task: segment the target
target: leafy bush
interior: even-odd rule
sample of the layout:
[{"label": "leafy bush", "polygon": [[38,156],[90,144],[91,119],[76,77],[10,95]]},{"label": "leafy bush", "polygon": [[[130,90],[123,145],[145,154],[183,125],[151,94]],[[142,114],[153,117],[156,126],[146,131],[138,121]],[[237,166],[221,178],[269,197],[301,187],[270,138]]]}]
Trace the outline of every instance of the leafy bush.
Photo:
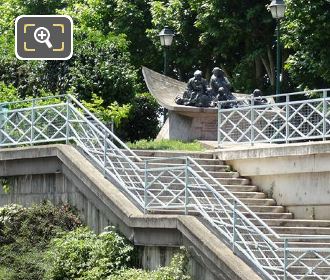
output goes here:
[{"label": "leafy bush", "polygon": [[132,280],[130,279],[139,280],[189,280],[192,278],[188,274],[187,269],[188,265],[188,261],[187,254],[183,253],[177,253],[173,258],[169,266],[167,267],[161,268],[157,270],[152,272],[148,272],[138,269],[129,269],[121,272],[117,275],[113,275],[107,278],[107,280]]},{"label": "leafy bush", "polygon": [[0,209],[0,245],[13,243],[19,240],[29,245],[42,247],[61,230],[72,230],[81,225],[81,222],[77,216],[73,213],[73,209],[68,205],[63,205],[59,207],[54,207],[49,201],[42,204],[34,205],[31,207],[27,208],[17,205],[11,205],[1,208]]},{"label": "leafy bush", "polygon": [[82,104],[91,112],[97,117],[101,120],[106,123],[112,122],[112,120],[117,127],[118,127],[123,119],[127,118],[131,107],[130,105],[124,105],[120,106],[116,101],[112,103],[108,106],[104,108],[104,102],[103,98],[98,96],[94,93],[90,102],[84,101],[82,101]]},{"label": "leafy bush", "polygon": [[136,95],[132,101],[131,105],[132,104],[128,119],[123,121],[118,132],[119,136],[126,140],[131,142],[142,139],[154,139],[157,135],[160,129],[158,119],[160,115],[160,106],[154,98],[150,93],[142,93]]},{"label": "leafy bush", "polygon": [[137,269],[132,269],[133,246],[124,238],[115,232],[113,228],[107,228],[104,233],[97,235],[85,227],[80,227],[81,223],[69,206],[65,205],[56,207],[47,202],[27,208],[17,205],[10,205],[0,208],[0,280],[67,280],[71,279],[84,280],[121,280],[125,279],[146,280],[189,280],[187,272],[187,254],[179,254],[174,257],[169,267],[161,268],[154,272],[147,272]]},{"label": "leafy bush", "polygon": [[127,268],[130,261],[133,248],[125,239],[116,233],[113,229],[109,228],[98,236],[86,228],[79,228],[73,231],[61,234],[58,238],[53,239],[50,244],[50,248],[48,254],[48,261],[50,268],[46,275],[46,279],[52,280],[69,279],[94,280],[103,279],[112,274],[118,270]]},{"label": "leafy bush", "polygon": [[12,85],[7,86],[4,82],[0,82],[0,103],[16,101],[20,101],[20,97],[16,88]]},{"label": "leafy bush", "polygon": [[47,269],[47,263],[44,259],[43,254],[49,242],[59,231],[66,230],[71,230],[81,225],[80,221],[71,208],[67,205],[56,207],[47,202],[27,208],[17,205],[10,205],[0,208],[0,280],[43,280],[45,272]]}]

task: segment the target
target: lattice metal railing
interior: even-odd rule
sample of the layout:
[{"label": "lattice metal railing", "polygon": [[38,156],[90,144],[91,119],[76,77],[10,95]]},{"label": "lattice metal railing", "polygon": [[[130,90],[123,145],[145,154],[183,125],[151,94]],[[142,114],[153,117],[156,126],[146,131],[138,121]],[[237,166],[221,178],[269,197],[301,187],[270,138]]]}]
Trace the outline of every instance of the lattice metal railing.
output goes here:
[{"label": "lattice metal railing", "polygon": [[[143,161],[122,142],[116,135],[100,122],[74,98],[70,96],[59,96],[12,103],[0,104],[0,147],[57,142],[63,142],[75,144],[86,157],[90,159],[101,172],[123,190],[145,212],[165,209],[169,211],[180,211],[199,215],[205,219],[217,235],[238,255],[244,259],[257,269],[265,279],[329,279],[330,271],[330,236],[282,236],[278,234],[237,198],[190,157],[184,157],[164,159],[155,159]],[[159,166],[165,163],[167,167]],[[318,248],[315,244],[322,244]]]},{"label": "lattice metal railing", "polygon": [[[258,97],[252,96],[245,100],[249,100],[249,105],[226,109],[226,102],[219,102],[218,121],[218,144],[220,146],[226,143],[248,143],[252,144],[259,143],[286,143],[290,142],[316,140],[319,139],[324,140],[330,138],[330,97],[328,97],[329,90],[319,90],[316,91],[293,93],[267,97],[269,99],[274,98],[278,100],[278,103],[271,102],[263,104]],[[307,99],[306,95],[310,95],[314,97],[313,99]]]}]

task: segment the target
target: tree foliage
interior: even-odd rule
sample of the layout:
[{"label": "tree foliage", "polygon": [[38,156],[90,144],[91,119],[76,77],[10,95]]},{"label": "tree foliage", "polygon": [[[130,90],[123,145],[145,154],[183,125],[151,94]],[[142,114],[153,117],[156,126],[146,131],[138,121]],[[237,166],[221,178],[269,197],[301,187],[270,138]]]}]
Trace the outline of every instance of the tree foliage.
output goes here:
[{"label": "tree foliage", "polygon": [[242,1],[224,0],[190,0],[186,1],[176,0],[169,1],[151,1],[154,29],[148,32],[156,40],[156,33],[165,22],[177,32],[174,49],[175,55],[173,67],[178,76],[187,79],[195,69],[199,68],[203,70],[206,76],[210,77],[213,66],[221,66],[232,80],[235,88],[246,92],[258,87],[265,89],[274,84],[274,74],[272,70],[273,63],[272,44],[273,46],[274,23],[265,6],[270,3],[265,0]]},{"label": "tree foliage", "polygon": [[80,226],[81,222],[72,208],[67,205],[56,207],[47,202],[27,208],[17,205],[10,205],[0,208],[0,279],[5,280],[43,280],[45,272],[47,269],[47,262],[44,261],[44,253],[49,242],[52,238],[56,236],[58,232],[72,230]]},{"label": "tree foliage", "polygon": [[128,118],[123,121],[121,126],[119,130],[117,131],[120,137],[129,141],[134,142],[139,139],[154,139],[157,135],[159,131],[159,125],[158,120],[160,116],[160,106],[152,95],[148,93],[144,93],[136,95],[132,102]]},{"label": "tree foliage", "polygon": [[[124,35],[103,31],[101,22],[106,21],[103,17],[106,8],[103,1],[58,1],[48,0],[39,5],[40,1],[7,0],[0,4],[0,11],[5,11],[5,16],[0,26],[0,31],[4,30],[0,35],[0,43],[4,45],[4,50],[0,52],[0,79],[8,84],[13,84],[19,91],[22,96],[31,95],[39,95],[42,89],[49,92],[59,93],[74,92],[79,98],[89,100],[94,92],[102,97],[107,105],[114,101],[121,104],[129,101],[134,95],[138,89],[137,73],[130,61],[131,57],[128,48],[129,43]],[[15,17],[20,14],[33,14],[56,13],[72,15],[75,21],[74,40],[75,49],[73,57],[68,61],[18,61],[13,54],[14,47],[13,30]],[[11,7],[8,11],[4,9]]]},{"label": "tree foliage", "polygon": [[86,228],[79,228],[73,231],[65,233],[51,241],[47,259],[50,265],[50,269],[46,273],[45,279],[50,280],[75,279],[88,280],[94,280],[103,279],[108,276],[121,269],[126,269],[131,259],[131,254],[133,250],[133,246],[129,244],[126,240],[110,228],[98,236]]},{"label": "tree foliage", "polygon": [[330,2],[323,0],[309,0],[305,1],[299,0],[287,0],[287,10],[284,25],[284,33],[283,38],[285,43],[285,47],[291,52],[285,66],[291,77],[296,85],[303,89],[307,87],[311,89],[328,87],[330,84],[330,48],[328,47],[330,39]]},{"label": "tree foliage", "polygon": [[106,228],[103,233],[97,235],[89,229],[84,227],[73,209],[68,204],[56,207],[49,203],[42,203],[28,208],[17,205],[10,205],[0,208],[0,280],[67,280],[71,279],[84,280],[129,280],[133,279],[140,280],[189,280],[187,269],[188,260],[186,252],[181,252],[175,256],[168,267],[161,268],[154,272],[144,271],[133,266],[135,264],[133,260],[134,253],[133,248],[129,241],[116,232],[114,228],[110,227]]},{"label": "tree foliage", "polygon": [[188,264],[188,260],[186,252],[182,251],[176,254],[172,259],[170,265],[167,267],[160,268],[157,270],[150,272],[144,271],[140,269],[130,269],[122,271],[118,274],[109,276],[106,280],[129,280],[133,279],[138,280],[190,280],[191,278],[187,272]]},{"label": "tree foliage", "polygon": [[[163,67],[162,49],[160,45],[158,33],[166,24],[176,32],[174,43],[169,50],[169,75],[180,80],[187,81],[196,69],[201,69],[206,77],[210,78],[212,67],[217,66],[222,67],[236,91],[250,93],[257,87],[267,93],[274,93],[275,75],[275,29],[276,23],[267,8],[271,0],[149,0],[43,0],[2,0],[0,4],[0,82],[16,88],[20,97],[39,95],[43,92],[60,93],[72,93],[82,100],[90,102],[94,93],[104,101],[102,111],[115,102],[120,106],[131,103],[129,121],[119,131],[134,127],[138,132],[133,135],[122,133],[127,136],[127,140],[135,140],[143,136],[154,135],[158,128],[158,121],[149,121],[148,116],[154,117],[158,114],[156,106],[142,106],[146,111],[140,113],[148,118],[147,125],[141,126],[140,115],[133,107],[142,100],[139,94],[145,90],[140,70],[143,64],[161,73]],[[283,79],[283,91],[292,91],[297,89],[329,87],[330,79],[328,42],[330,37],[330,2],[325,0],[286,0],[287,10],[282,27],[282,38],[285,47],[282,59],[285,63]],[[20,61],[15,58],[14,49],[14,18],[22,14],[68,14],[74,18],[74,56],[68,61]],[[152,107],[154,112],[148,111]]]}]

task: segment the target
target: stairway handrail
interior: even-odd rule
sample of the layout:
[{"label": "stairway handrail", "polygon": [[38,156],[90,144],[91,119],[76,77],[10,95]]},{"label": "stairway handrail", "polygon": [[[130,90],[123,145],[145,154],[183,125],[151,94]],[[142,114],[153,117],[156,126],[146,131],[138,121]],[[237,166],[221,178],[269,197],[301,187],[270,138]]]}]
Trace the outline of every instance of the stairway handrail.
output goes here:
[{"label": "stairway handrail", "polygon": [[[217,210],[209,210],[210,208],[215,209],[218,205],[222,205],[229,207],[224,210],[238,215],[242,222],[243,226],[237,226],[238,229],[246,226],[246,231],[253,236],[254,233],[261,241],[255,241],[265,245],[275,253],[284,250],[278,245],[236,207],[238,205],[245,211],[254,218],[263,229],[268,231],[272,237],[282,241],[304,239],[308,240],[323,239],[330,239],[330,236],[324,235],[302,236],[282,236],[278,234],[237,197],[212,176],[195,160],[189,156],[153,159],[144,161],[125,144],[74,97],[69,95],[61,95],[61,97],[65,96],[67,104],[62,103],[29,107],[32,114],[23,115],[25,119],[32,123],[28,118],[32,119],[33,111],[39,108],[54,108],[58,106],[66,106],[67,110],[67,114],[77,114],[77,119],[65,118],[65,114],[62,109],[50,111],[59,114],[60,117],[66,119],[67,124],[75,135],[65,140],[71,139],[85,151],[98,165],[102,165],[98,155],[103,152],[106,154],[106,144],[97,146],[93,144],[89,146],[84,144],[85,134],[81,137],[79,133],[86,132],[85,129],[99,140],[104,138],[105,143],[111,146],[113,153],[121,160],[125,159],[125,161],[119,162],[119,169],[126,170],[130,170],[124,166],[128,164],[135,173],[131,176],[138,176],[138,182],[131,181],[125,186],[125,181],[122,177],[116,178],[118,171],[113,172],[111,168],[105,170],[105,174],[109,175],[118,182],[120,186],[126,190],[133,200],[137,202],[139,206],[147,210],[139,193],[134,194],[134,188],[141,189],[141,182],[143,184],[143,172],[148,171],[173,171],[185,168],[189,171],[200,184],[213,194],[216,199],[217,203],[208,201],[207,208],[203,208],[201,199],[194,197],[195,201],[195,205],[191,205],[213,226],[218,227],[219,234],[221,231],[217,225],[216,218],[212,220],[211,212]],[[164,161],[178,159],[183,159],[187,162],[181,166],[175,166],[171,168],[140,168],[133,159],[146,164],[160,160]],[[265,275],[269,275],[267,271],[268,267],[261,265],[255,255],[249,252],[250,248],[249,240],[243,234],[241,237],[241,243],[237,245],[240,249],[242,254],[249,258],[255,265],[263,270]],[[55,141],[59,139],[64,140],[62,135],[58,132],[47,137],[43,140],[38,140],[31,137],[31,144],[35,143]],[[209,179],[230,197],[231,201],[216,190],[206,179]],[[9,143],[7,145],[19,145],[26,142],[26,132],[21,136],[17,142]],[[85,123],[87,126],[75,131],[75,127],[70,122],[74,123],[75,119],[78,123]],[[21,101],[20,103],[33,102],[34,105],[37,100],[44,100],[56,97],[52,96],[50,97],[40,98]],[[19,111],[24,111],[28,110],[27,108],[13,109],[19,116]],[[284,249],[289,252],[301,249],[292,247]],[[316,248],[304,248],[303,252],[308,252]],[[282,263],[282,257],[275,255],[281,265]],[[230,220],[228,224],[235,228],[235,223]],[[27,131],[31,129],[29,126],[22,126]],[[124,151],[128,152],[132,157],[124,153]],[[220,217],[219,220],[223,221],[226,217],[224,218]],[[89,121],[88,117],[92,118],[93,122]],[[325,252],[329,252],[329,249],[324,249]],[[175,178],[176,174],[170,173]],[[280,268],[273,267],[276,271]],[[200,171],[204,176],[204,178],[200,175]],[[162,182],[160,186],[166,186]],[[123,172],[124,175],[131,174]],[[90,133],[86,135],[90,138]],[[176,206],[176,201],[172,206]],[[9,104],[15,104],[14,101]],[[63,123],[60,128],[63,129]]]},{"label": "stairway handrail", "polygon": [[84,106],[74,97],[72,95],[68,94],[67,97],[68,95],[69,100],[73,101],[76,105],[80,108],[91,117],[92,117],[94,121],[98,123],[108,134],[108,136],[110,136],[114,139],[127,151],[135,158],[139,161],[141,162],[143,160],[135,153],[122,141],[109,129],[97,118]]}]

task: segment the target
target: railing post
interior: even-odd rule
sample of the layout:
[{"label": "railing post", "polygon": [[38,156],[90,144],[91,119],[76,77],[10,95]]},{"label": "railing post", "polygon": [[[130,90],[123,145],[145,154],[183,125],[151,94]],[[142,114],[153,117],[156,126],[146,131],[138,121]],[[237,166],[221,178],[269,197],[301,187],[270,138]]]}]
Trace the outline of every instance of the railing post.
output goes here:
[{"label": "railing post", "polygon": [[327,140],[326,139],[327,129],[327,123],[326,119],[327,115],[327,92],[325,89],[323,92],[323,141]]},{"label": "railing post", "polygon": [[69,144],[69,140],[70,126],[70,119],[69,121],[70,115],[70,98],[71,97],[67,96],[66,105],[66,144]]},{"label": "railing post", "polygon": [[254,130],[254,117],[255,119],[254,114],[254,96],[252,93],[251,98],[250,107],[251,121],[250,119],[251,123],[251,128],[250,126],[251,132],[251,138],[250,140],[251,146],[254,146],[254,137],[255,139]]},{"label": "railing post", "polygon": [[189,214],[188,213],[189,196],[189,163],[188,158],[186,158],[185,175],[185,215]]},{"label": "railing post", "polygon": [[6,112],[7,110],[4,106],[0,106],[0,143],[1,145],[4,139],[4,132],[3,132],[5,125],[4,125],[6,121],[7,116]]},{"label": "railing post", "polygon": [[110,130],[112,133],[111,137],[110,135],[110,140],[113,141],[113,136],[112,136],[114,133],[114,124],[113,119],[112,121],[111,119]]},{"label": "railing post", "polygon": [[288,259],[288,239],[285,238],[284,241],[284,280],[287,280],[287,275]]},{"label": "railing post", "polygon": [[220,131],[221,127],[220,129],[221,125],[221,106],[220,102],[217,103],[218,109],[218,137],[217,135],[218,141],[218,148],[222,147],[220,146],[221,140],[221,129]]},{"label": "railing post", "polygon": [[237,202],[235,201],[234,200],[233,207],[233,232],[232,249],[233,253],[235,254],[236,249],[236,245],[234,244],[236,244],[237,236],[236,232],[237,216],[236,210],[237,206]]},{"label": "railing post", "polygon": [[33,98],[32,103],[31,119],[31,128],[30,141],[30,145],[33,145],[34,135],[34,130],[35,114],[35,101]]},{"label": "railing post", "polygon": [[147,202],[148,194],[147,196],[148,186],[148,163],[149,162],[145,161],[145,166],[144,173],[145,171],[144,177],[145,175],[144,190],[144,214],[148,213],[147,212],[148,200]]},{"label": "railing post", "polygon": [[285,138],[286,136],[286,143],[290,142],[289,141],[289,107],[290,97],[287,93],[286,98],[286,105],[285,103],[286,109],[286,134]]},{"label": "railing post", "polygon": [[106,172],[107,156],[107,141],[108,135],[106,131],[104,129],[104,151],[103,158],[104,156],[103,172],[105,178],[106,176]]}]

